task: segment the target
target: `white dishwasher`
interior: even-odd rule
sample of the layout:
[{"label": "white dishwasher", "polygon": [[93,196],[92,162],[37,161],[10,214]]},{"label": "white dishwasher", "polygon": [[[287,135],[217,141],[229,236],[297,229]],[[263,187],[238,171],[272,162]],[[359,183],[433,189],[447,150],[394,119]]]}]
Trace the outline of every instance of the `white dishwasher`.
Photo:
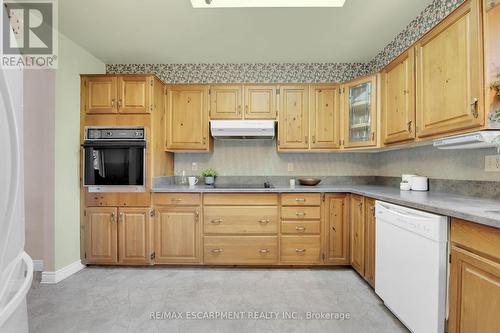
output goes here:
[{"label": "white dishwasher", "polygon": [[447,280],[448,248],[447,244],[449,225],[447,217],[428,213],[388,203],[376,201],[376,257],[375,274],[376,278],[375,291],[381,298],[386,306],[393,312],[408,329],[414,333],[443,333],[445,329]]}]

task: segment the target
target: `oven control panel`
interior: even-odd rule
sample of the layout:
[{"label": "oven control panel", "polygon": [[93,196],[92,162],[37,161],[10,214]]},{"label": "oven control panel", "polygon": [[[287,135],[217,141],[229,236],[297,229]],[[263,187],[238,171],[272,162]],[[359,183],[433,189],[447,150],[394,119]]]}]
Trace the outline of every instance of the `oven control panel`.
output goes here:
[{"label": "oven control panel", "polygon": [[86,128],[85,135],[85,140],[104,140],[108,139],[113,140],[144,140],[145,138],[144,128],[108,128],[94,128],[90,127]]}]

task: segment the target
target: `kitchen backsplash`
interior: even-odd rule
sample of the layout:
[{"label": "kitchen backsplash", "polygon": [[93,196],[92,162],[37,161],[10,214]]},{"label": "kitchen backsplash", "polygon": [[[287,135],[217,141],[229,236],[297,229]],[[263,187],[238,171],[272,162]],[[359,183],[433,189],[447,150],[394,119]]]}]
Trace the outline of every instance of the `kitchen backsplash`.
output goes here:
[{"label": "kitchen backsplash", "polygon": [[301,63],[265,64],[259,63],[251,64],[109,64],[105,67],[108,74],[155,73],[166,83],[272,83],[289,82],[318,83],[329,82],[333,83],[345,81],[376,72],[382,68],[434,26],[443,18],[461,4],[465,0],[434,0],[402,31],[373,59],[367,63]]},{"label": "kitchen backsplash", "polygon": [[[496,153],[495,149],[463,150],[438,150],[430,146],[411,148],[374,153],[345,153],[341,152],[331,153],[276,153],[276,141],[215,141],[214,150],[211,154],[201,153],[175,153],[175,174],[179,176],[184,169],[188,175],[199,174],[203,168],[212,167],[219,171],[220,175],[229,176],[296,176],[300,175],[317,176],[375,176],[398,177],[403,173],[415,173],[437,179],[472,180],[483,181],[500,181],[500,173],[488,173],[484,171],[484,156]],[[197,171],[192,171],[192,162],[197,163]],[[289,163],[293,163],[294,171],[288,172]]]}]

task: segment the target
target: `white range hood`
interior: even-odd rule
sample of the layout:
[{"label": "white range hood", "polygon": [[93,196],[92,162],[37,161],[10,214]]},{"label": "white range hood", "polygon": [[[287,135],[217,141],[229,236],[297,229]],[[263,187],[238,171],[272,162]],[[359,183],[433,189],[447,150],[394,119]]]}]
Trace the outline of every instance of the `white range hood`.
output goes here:
[{"label": "white range hood", "polygon": [[210,122],[211,134],[214,139],[265,139],[270,140],[274,139],[275,133],[275,120],[214,120]]},{"label": "white range hood", "polygon": [[500,147],[500,130],[486,130],[465,134],[459,135],[443,138],[433,140],[433,146],[439,149],[474,149],[483,148]]}]

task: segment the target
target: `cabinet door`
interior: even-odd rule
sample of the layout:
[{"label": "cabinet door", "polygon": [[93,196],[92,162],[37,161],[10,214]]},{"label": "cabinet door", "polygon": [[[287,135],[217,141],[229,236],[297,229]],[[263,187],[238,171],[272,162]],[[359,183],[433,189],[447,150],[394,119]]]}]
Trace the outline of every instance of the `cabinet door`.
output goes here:
[{"label": "cabinet door", "polygon": [[245,85],[244,88],[245,112],[244,119],[276,119],[276,86],[272,85]]},{"label": "cabinet door", "polygon": [[344,129],[345,141],[344,143],[345,147],[366,147],[376,145],[377,114],[376,93],[376,76],[365,78],[347,83],[343,89],[345,101],[345,120]]},{"label": "cabinet door", "polygon": [[118,107],[120,113],[134,113],[138,114],[143,113],[148,113],[152,111],[151,96],[151,90],[153,83],[153,78],[149,76],[137,75],[133,75],[129,76],[119,76],[119,94]]},{"label": "cabinet door", "polygon": [[84,109],[87,114],[101,114],[116,113],[118,112],[117,103],[117,76],[84,76],[82,80],[84,91]]},{"label": "cabinet door", "polygon": [[479,0],[469,0],[416,44],[417,115],[417,137],[427,137],[482,126],[484,122],[484,109],[482,104],[481,61],[479,6]]},{"label": "cabinet door", "polygon": [[375,200],[369,198],[365,198],[365,204],[366,208],[365,213],[365,221],[364,236],[365,240],[364,245],[365,249],[364,266],[365,268],[364,277],[373,288],[375,285],[375,222],[376,224],[375,215]]},{"label": "cabinet door", "polygon": [[414,52],[412,48],[403,54],[382,71],[382,118],[384,142],[386,144],[407,141],[415,139],[415,103],[414,58]]},{"label": "cabinet door", "polygon": [[152,252],[151,245],[150,208],[119,208],[118,233],[119,255],[119,262],[129,264],[150,264]]},{"label": "cabinet door", "polygon": [[242,119],[242,90],[240,85],[229,85],[227,86],[210,86],[210,119]]},{"label": "cabinet door", "polygon": [[209,150],[208,115],[208,87],[201,85],[181,85],[179,86],[169,86],[168,93],[167,141],[167,150]]},{"label": "cabinet door", "polygon": [[280,107],[281,109],[279,113],[279,132],[278,149],[308,149],[309,145],[309,137],[308,118],[309,114],[308,93],[308,86],[282,86],[280,89]]},{"label": "cabinet door", "polygon": [[350,211],[351,223],[351,264],[356,271],[361,275],[364,276],[364,219],[364,197],[356,195],[351,195],[351,207]]},{"label": "cabinet door", "polygon": [[471,332],[492,333],[497,332],[500,325],[500,318],[499,314],[500,306],[500,263],[496,260],[491,260],[462,249],[452,245],[451,260],[449,304],[449,333],[464,333]]},{"label": "cabinet door", "polygon": [[199,226],[199,207],[163,207],[156,210],[155,235],[156,239],[155,244],[156,263],[201,263],[201,229]]},{"label": "cabinet door", "polygon": [[349,250],[349,225],[347,219],[346,195],[330,194],[325,195],[324,224],[325,230],[324,234],[326,238],[325,241],[326,263],[347,265],[350,263]]},{"label": "cabinet door", "polygon": [[311,130],[311,149],[334,149],[339,148],[340,144],[339,143],[340,137],[339,133],[340,129],[339,90],[338,86],[312,86],[310,93],[310,118],[311,122],[310,126]]},{"label": "cabinet door", "polygon": [[85,211],[86,216],[85,231],[85,259],[86,263],[99,264],[110,264],[117,263],[117,209],[108,207],[98,207],[94,208],[87,208]]}]

